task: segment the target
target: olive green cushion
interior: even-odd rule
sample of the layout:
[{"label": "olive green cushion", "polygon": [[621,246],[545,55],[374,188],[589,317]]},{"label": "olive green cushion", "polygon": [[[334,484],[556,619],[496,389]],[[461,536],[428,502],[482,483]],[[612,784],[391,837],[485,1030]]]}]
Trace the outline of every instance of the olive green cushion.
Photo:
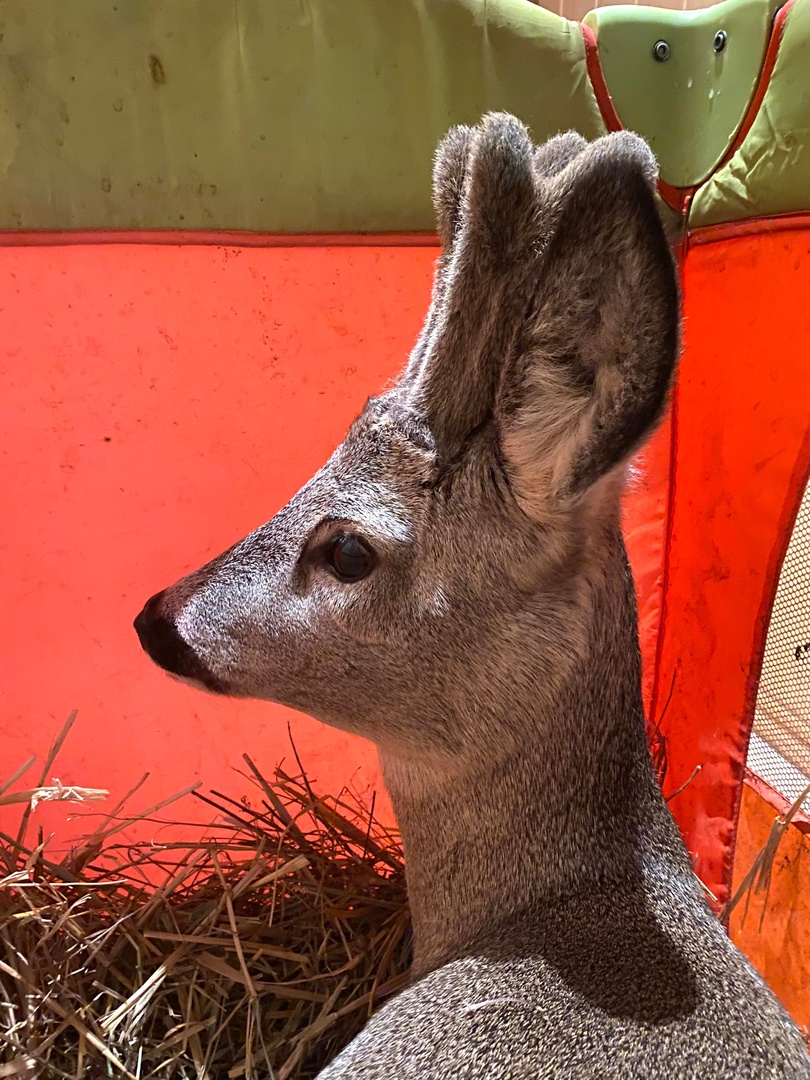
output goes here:
[{"label": "olive green cushion", "polygon": [[695,195],[689,218],[690,228],[742,220],[755,217],[810,211],[810,0],[798,0],[787,15],[783,38],[771,79],[753,125],[736,153]]},{"label": "olive green cushion", "polygon": [[476,122],[487,109],[509,109],[529,124],[537,140],[574,127],[591,139],[605,131],[587,73],[580,27],[524,0],[138,0],[36,0],[9,0],[0,7],[0,229],[179,228],[282,232],[431,230],[430,175],[435,143],[453,122]]},{"label": "olive green cushion", "polygon": [[[605,80],[622,125],[646,137],[656,154],[663,180],[675,187],[690,187],[706,179],[728,150],[755,92],[777,0],[729,0],[704,10],[679,11],[627,6],[598,8],[584,18],[596,33]],[[714,41],[719,32],[725,35],[718,52]],[[664,59],[656,59],[655,46],[660,42]]]},{"label": "olive green cushion", "polygon": [[[0,18],[0,229],[138,229],[247,230],[261,232],[407,232],[433,229],[429,175],[436,142],[452,123],[475,122],[490,109],[507,109],[527,121],[537,141],[572,127],[592,139],[606,131],[588,75],[580,27],[526,0],[143,0],[36,0],[5,0]],[[727,0],[707,10],[678,12],[628,6],[601,8],[585,17],[597,36],[605,77],[620,119],[649,140],[659,159],[662,179],[672,186],[699,185],[690,213],[691,227],[810,208],[810,0],[796,0],[762,108],[735,157],[713,174],[734,139],[756,88],[776,0]],[[658,39],[668,42],[669,60],[655,61],[652,48]],[[719,28],[728,34],[725,49],[716,53],[712,42]]]}]

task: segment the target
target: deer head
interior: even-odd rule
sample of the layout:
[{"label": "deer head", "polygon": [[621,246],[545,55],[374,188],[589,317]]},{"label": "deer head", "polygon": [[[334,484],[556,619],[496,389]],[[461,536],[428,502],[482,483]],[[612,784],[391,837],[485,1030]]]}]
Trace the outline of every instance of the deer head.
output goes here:
[{"label": "deer head", "polygon": [[587,635],[606,535],[617,533],[624,466],[662,412],[677,353],[678,301],[675,272],[654,199],[655,164],[647,145],[630,133],[611,134],[590,144],[571,132],[535,148],[523,124],[509,115],[491,114],[476,128],[456,128],[440,143],[434,168],[434,197],[442,248],[425,326],[398,384],[369,402],[329,461],[273,519],[195,573],[150,599],[135,623],[142,645],[155,662],[176,676],[216,693],[270,700],[290,706],[401,754],[497,754],[519,742],[526,695],[531,695],[541,718],[573,675],[577,646]]}]

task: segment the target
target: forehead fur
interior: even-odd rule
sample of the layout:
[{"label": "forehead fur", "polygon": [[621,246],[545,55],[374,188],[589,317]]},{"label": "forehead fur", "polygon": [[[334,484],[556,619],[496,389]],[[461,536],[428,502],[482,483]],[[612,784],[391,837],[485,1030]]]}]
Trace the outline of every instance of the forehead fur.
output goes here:
[{"label": "forehead fur", "polygon": [[386,537],[404,539],[410,538],[415,515],[434,484],[437,473],[437,461],[431,434],[424,420],[393,391],[388,394],[370,399],[362,412],[352,424],[344,440],[330,460],[303,491],[307,494],[301,506],[331,517],[354,521],[381,539]]},{"label": "forehead fur", "polygon": [[377,444],[388,449],[399,448],[406,450],[410,448],[423,456],[434,457],[436,450],[434,439],[425,417],[412,406],[407,398],[398,388],[385,394],[369,399],[364,409],[351,426],[346,436],[345,445],[362,443],[367,449]]},{"label": "forehead fur", "polygon": [[398,391],[394,390],[382,396],[369,399],[363,411],[352,424],[337,455],[347,480],[351,480],[351,470],[355,469],[365,482],[386,481],[396,489],[401,489],[403,481],[427,488],[431,485],[437,473],[438,465],[435,444],[428,424],[408,403]]}]

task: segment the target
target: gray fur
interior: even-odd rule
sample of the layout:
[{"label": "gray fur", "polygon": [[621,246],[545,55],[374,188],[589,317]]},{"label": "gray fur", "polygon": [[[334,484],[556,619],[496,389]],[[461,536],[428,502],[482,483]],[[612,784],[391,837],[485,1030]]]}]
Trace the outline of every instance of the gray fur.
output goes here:
[{"label": "gray fur", "polygon": [[[633,134],[613,134],[590,144],[570,133],[537,148],[514,117],[490,114],[478,128],[453,130],[438,151],[434,182],[442,249],[429,316],[400,384],[367,406],[329,462],[274,519],[204,568],[152,600],[137,623],[145,648],[166,667],[220,692],[281,702],[375,741],[405,843],[415,942],[414,980],[323,1073],[324,1080],[548,1078],[809,1078],[810,1066],[801,1035],[711,914],[654,777],[645,739],[634,588],[621,535],[619,503],[625,464],[662,413],[677,358],[679,311],[675,272],[654,203],[655,164],[647,146]],[[323,561],[331,538],[348,529],[364,537],[377,554],[376,570],[358,584],[340,584]]]}]

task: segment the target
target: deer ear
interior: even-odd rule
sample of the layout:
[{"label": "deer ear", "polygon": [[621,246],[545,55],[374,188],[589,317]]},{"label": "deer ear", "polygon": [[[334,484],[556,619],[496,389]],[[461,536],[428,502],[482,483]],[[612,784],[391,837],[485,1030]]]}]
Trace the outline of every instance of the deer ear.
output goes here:
[{"label": "deer ear", "polygon": [[445,298],[449,265],[461,220],[461,208],[467,168],[474,130],[462,125],[452,128],[440,142],[435,155],[433,171],[433,203],[442,250],[436,266],[430,306],[424,324],[400,381],[400,386],[407,389],[416,381],[422,369],[426,352]]},{"label": "deer ear", "polygon": [[443,249],[446,253],[451,247],[458,230],[461,214],[461,205],[470,152],[474,133],[472,127],[458,126],[451,129],[440,143],[435,154],[433,172],[433,200],[437,223],[437,228]]},{"label": "deer ear", "polygon": [[436,273],[433,300],[426,324],[405,375],[414,408],[428,420],[442,459],[450,461],[460,454],[470,433],[492,415],[504,357],[508,354],[526,304],[525,288],[536,258],[538,192],[533,171],[533,148],[525,126],[508,114],[488,114],[476,129],[452,133],[439,149],[434,176],[434,200],[444,249]]},{"label": "deer ear", "polygon": [[539,146],[535,148],[533,158],[533,168],[536,176],[544,180],[549,180],[557,175],[588,147],[588,141],[576,131],[570,131],[551,138]]},{"label": "deer ear", "polygon": [[605,136],[569,157],[561,169],[553,169],[561,155],[552,153],[544,222],[546,235],[536,291],[524,325],[521,344],[507,363],[499,395],[498,418],[502,450],[514,494],[528,514],[537,515],[553,501],[575,498],[629,457],[662,414],[675,365],[678,345],[679,305],[676,272],[654,199],[656,169],[652,153],[641,139],[626,132]]}]

